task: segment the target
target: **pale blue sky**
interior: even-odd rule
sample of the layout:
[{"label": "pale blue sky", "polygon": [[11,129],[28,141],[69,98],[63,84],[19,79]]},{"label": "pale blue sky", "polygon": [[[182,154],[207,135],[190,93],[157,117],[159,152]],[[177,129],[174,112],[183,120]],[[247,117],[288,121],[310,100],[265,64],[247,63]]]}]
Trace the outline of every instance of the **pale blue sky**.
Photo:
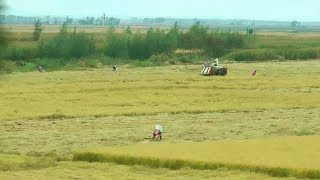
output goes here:
[{"label": "pale blue sky", "polygon": [[8,14],[36,16],[44,16],[48,15],[55,16],[65,16],[78,17],[93,16],[100,17],[105,12],[108,16],[127,17],[167,17],[190,18],[212,18],[245,19],[268,20],[289,21],[293,20],[304,21],[320,21],[320,0],[6,0],[9,7]]}]

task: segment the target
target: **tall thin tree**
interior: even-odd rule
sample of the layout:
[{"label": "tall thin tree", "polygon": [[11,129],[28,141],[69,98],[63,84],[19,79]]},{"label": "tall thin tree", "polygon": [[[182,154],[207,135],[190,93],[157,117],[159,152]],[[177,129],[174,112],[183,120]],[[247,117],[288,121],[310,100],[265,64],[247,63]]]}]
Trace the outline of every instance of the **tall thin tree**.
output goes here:
[{"label": "tall thin tree", "polygon": [[[1,26],[0,28],[0,47],[2,47],[6,45],[6,41],[4,33],[2,30]],[[3,0],[0,0],[0,15],[4,10],[5,6]],[[0,18],[0,20],[0,26],[2,23]],[[4,49],[2,48],[0,48],[0,49]]]},{"label": "tall thin tree", "polygon": [[40,20],[39,18],[37,21],[36,19],[34,26],[35,28],[33,32],[33,39],[34,41],[38,41],[40,39],[42,30],[43,30],[41,21]]}]

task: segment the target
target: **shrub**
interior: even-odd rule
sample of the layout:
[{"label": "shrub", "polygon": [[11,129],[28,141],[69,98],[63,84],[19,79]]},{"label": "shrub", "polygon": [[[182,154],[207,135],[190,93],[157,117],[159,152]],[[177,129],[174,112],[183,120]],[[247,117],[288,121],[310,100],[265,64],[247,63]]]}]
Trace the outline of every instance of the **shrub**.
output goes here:
[{"label": "shrub", "polygon": [[267,49],[251,49],[247,50],[242,50],[234,51],[227,55],[228,59],[231,59],[237,61],[259,61],[272,60],[277,59],[278,56],[275,54],[273,50]]},{"label": "shrub", "polygon": [[149,54],[147,49],[148,47],[146,43],[146,39],[145,35],[141,34],[135,34],[131,36],[129,43],[128,50],[128,54],[130,59],[145,59],[149,57]]},{"label": "shrub", "polygon": [[102,66],[102,64],[99,59],[93,58],[87,58],[83,59],[77,60],[77,63],[75,63],[77,66],[85,68],[101,68]]},{"label": "shrub", "polygon": [[171,58],[166,54],[158,54],[156,55],[152,55],[148,60],[148,61],[157,62],[163,62],[170,61]]},{"label": "shrub", "polygon": [[41,57],[67,58],[76,58],[85,57],[90,55],[94,53],[96,48],[95,43],[92,37],[91,38],[88,34],[82,33],[77,33],[75,32],[71,33],[67,31],[66,27],[62,27],[62,28],[58,34],[53,38],[49,40],[44,40],[40,42],[38,47],[39,53]]},{"label": "shrub", "polygon": [[128,52],[129,40],[130,32],[126,32],[125,34],[117,34],[115,33],[113,28],[112,28],[110,29],[109,30],[107,34],[106,43],[106,44],[104,52],[105,55],[115,58],[128,58]]},{"label": "shrub", "polygon": [[244,36],[238,33],[227,32],[223,32],[219,31],[211,32],[209,31],[209,27],[201,25],[200,23],[195,23],[189,30],[187,33],[180,33],[179,40],[179,46],[180,48],[191,49],[201,49],[205,50],[207,54],[213,57],[218,57],[222,56],[227,53],[231,50],[237,48],[243,48],[245,45],[245,41]]},{"label": "shrub", "polygon": [[253,49],[237,50],[230,53],[223,58],[226,59],[238,61],[259,61],[274,60],[279,59],[294,60],[299,59],[303,60],[308,59],[315,59],[320,57],[320,49],[312,48],[297,49],[293,48],[288,48],[284,49]]},{"label": "shrub", "polygon": [[125,31],[121,33],[115,33],[114,29],[110,29],[107,36],[105,50],[104,49],[105,55],[116,58],[144,59],[147,59],[154,55],[173,52],[178,49],[198,49],[213,57],[219,57],[229,52],[230,50],[238,48],[243,48],[245,44],[244,36],[238,33],[224,32],[214,31],[216,32],[211,32],[208,26],[204,26],[197,22],[186,32],[179,32],[176,23],[167,33],[163,30],[150,28],[146,34],[140,33],[131,34],[131,31]]},{"label": "shrub", "polygon": [[159,54],[172,51],[173,50],[177,48],[177,36],[178,34],[173,31],[175,30],[170,30],[170,32],[169,33],[165,33],[164,30],[157,29],[155,30],[152,28],[150,28],[147,32],[145,42],[146,40],[146,44],[145,55],[149,57],[152,55]]},{"label": "shrub", "polygon": [[34,27],[33,35],[33,39],[34,41],[38,41],[40,38],[42,30],[43,30],[41,21],[39,19],[37,20],[36,21],[34,25],[35,29]]},{"label": "shrub", "polygon": [[0,61],[0,74],[3,73],[9,73],[13,72],[15,67],[15,63],[11,61],[1,60]]},{"label": "shrub", "polygon": [[290,49],[278,50],[278,52],[283,58],[288,60],[303,59],[314,59],[318,58],[320,54],[319,53],[319,49],[307,48],[305,49]]},{"label": "shrub", "polygon": [[[6,40],[7,42],[7,39],[4,34],[6,33],[4,33],[2,28],[0,28],[0,52],[1,54],[1,49],[7,44]],[[0,0],[0,14],[3,13],[3,12],[5,8],[4,3],[3,5],[3,0]],[[4,19],[0,18],[0,25],[2,24],[2,20]]]},{"label": "shrub", "polygon": [[39,58],[34,61],[34,63],[36,66],[37,67],[41,66],[45,69],[51,71],[51,70],[55,70],[60,69],[68,63],[69,62],[64,59],[60,58],[56,58],[52,59],[53,58]]},{"label": "shrub", "polygon": [[26,72],[33,71],[38,69],[38,66],[34,63],[36,62],[31,62],[17,61],[16,63],[16,67],[15,67],[17,71],[22,72]]},{"label": "shrub", "polygon": [[33,48],[8,48],[4,49],[0,56],[1,59],[5,59],[14,61],[25,60],[35,58],[39,55],[37,55],[37,50]]}]

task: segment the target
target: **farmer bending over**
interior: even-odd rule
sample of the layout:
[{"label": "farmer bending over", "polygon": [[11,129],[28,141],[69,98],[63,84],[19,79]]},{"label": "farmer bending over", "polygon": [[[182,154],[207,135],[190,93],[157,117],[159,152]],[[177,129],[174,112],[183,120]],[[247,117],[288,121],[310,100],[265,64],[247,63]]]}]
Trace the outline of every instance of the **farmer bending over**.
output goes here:
[{"label": "farmer bending over", "polygon": [[162,138],[161,131],[157,129],[153,132],[153,139],[152,137],[153,141],[157,135],[160,139],[161,141]]}]

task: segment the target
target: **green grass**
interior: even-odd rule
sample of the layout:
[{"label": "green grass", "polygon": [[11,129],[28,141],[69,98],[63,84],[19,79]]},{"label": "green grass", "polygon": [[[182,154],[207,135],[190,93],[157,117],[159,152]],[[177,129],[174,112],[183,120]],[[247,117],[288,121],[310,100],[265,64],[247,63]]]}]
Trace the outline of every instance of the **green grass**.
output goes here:
[{"label": "green grass", "polygon": [[320,39],[318,33],[294,33],[282,32],[284,33],[278,32],[273,32],[269,34],[258,33],[258,35],[250,38],[248,42],[248,48],[252,49],[269,48],[310,48],[319,47],[320,45]]},{"label": "green grass", "polygon": [[144,165],[153,168],[157,168],[162,167],[172,169],[180,169],[187,166],[193,169],[210,169],[225,168],[250,171],[258,173],[265,173],[272,176],[281,177],[293,176],[299,178],[320,179],[320,152],[318,151],[320,147],[318,143],[320,136],[310,136],[308,137],[288,137],[261,139],[233,141],[223,141],[196,143],[149,145],[137,145],[125,147],[90,150],[87,152],[81,152],[75,153],[73,159],[77,161],[102,162],[113,162],[126,165]]},{"label": "green grass", "polygon": [[286,60],[297,60],[316,59],[320,58],[320,49],[318,48],[286,48],[282,49],[243,49],[234,51],[228,54],[224,57],[223,58],[225,59],[237,61],[267,61],[279,59]]}]

